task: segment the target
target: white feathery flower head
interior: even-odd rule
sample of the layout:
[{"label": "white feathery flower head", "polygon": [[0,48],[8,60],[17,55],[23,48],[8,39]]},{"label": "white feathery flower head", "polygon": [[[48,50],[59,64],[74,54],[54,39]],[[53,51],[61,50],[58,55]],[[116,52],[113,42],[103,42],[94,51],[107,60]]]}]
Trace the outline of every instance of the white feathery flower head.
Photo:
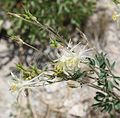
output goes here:
[{"label": "white feathery flower head", "polygon": [[87,45],[88,47],[87,43],[86,45],[81,45],[83,44],[79,43],[78,44],[73,46],[71,42],[71,41],[69,42],[67,47],[62,47],[61,49],[61,53],[60,57],[56,60],[54,61],[57,62],[55,66],[56,69],[60,71],[62,71],[66,74],[69,75],[69,73],[72,74],[80,68],[81,68],[81,64],[80,62],[86,61],[86,57],[92,58],[90,56],[90,51],[94,48],[87,49]]},{"label": "white feathery flower head", "polygon": [[11,72],[11,77],[12,75],[13,80],[10,84],[10,89],[12,92],[19,91],[26,88],[31,88],[37,86],[41,86],[47,84],[44,82],[47,82],[45,81],[49,79],[43,75],[46,74],[44,72],[35,77],[30,80],[23,80],[22,76],[19,78]]}]

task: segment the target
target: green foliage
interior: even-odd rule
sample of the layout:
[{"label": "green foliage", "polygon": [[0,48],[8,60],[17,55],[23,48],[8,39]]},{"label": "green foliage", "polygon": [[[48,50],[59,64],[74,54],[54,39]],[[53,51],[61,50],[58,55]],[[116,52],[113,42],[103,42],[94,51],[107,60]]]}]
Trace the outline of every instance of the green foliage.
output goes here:
[{"label": "green foliage", "polygon": [[[7,0],[2,3],[1,1],[1,5],[2,4],[4,10],[6,11],[22,14],[26,12],[27,15],[31,16],[31,12],[35,17],[33,17],[33,19],[37,17],[39,22],[40,21],[43,24],[47,25],[52,27],[61,33],[63,36],[68,37],[70,33],[74,31],[75,27],[78,26],[78,27],[83,25],[87,19],[87,17],[91,15],[94,9],[95,5],[95,1],[93,0],[34,0],[30,1],[26,0],[21,0],[17,2],[15,1],[17,0]],[[14,34],[20,35],[21,37],[31,43],[35,41],[36,39],[41,41],[45,41],[43,40],[48,37],[48,32],[44,32],[44,31],[40,29],[36,29],[36,27],[32,26],[25,22],[24,21],[13,18],[11,21],[12,21],[12,26],[8,31],[8,33],[9,35]],[[30,12],[27,12],[25,9],[29,10]],[[25,16],[26,18],[28,17],[26,16]],[[72,28],[69,28],[70,27]]]},{"label": "green foliage", "polygon": [[116,110],[118,109],[119,111],[118,107],[119,108],[120,101],[117,100],[112,98],[112,97],[109,96],[104,94],[105,93],[100,92],[96,92],[96,96],[93,98],[98,102],[93,105],[95,108],[101,108],[101,111],[111,112],[113,109]]},{"label": "green foliage", "polygon": [[[35,83],[39,86],[39,81],[42,81],[42,79],[43,78],[45,77],[49,79],[45,80],[43,80],[47,82],[47,84],[52,84],[52,83],[61,81],[72,80],[80,83],[80,85],[85,84],[96,89],[97,89],[96,96],[95,94],[94,100],[95,98],[95,102],[92,106],[96,109],[100,108],[101,111],[111,112],[112,111],[119,111],[120,109],[120,96],[113,90],[120,91],[119,85],[120,77],[114,75],[112,71],[113,67],[115,66],[115,62],[111,63],[104,53],[97,53],[94,58],[86,58],[86,62],[80,62],[85,64],[90,68],[88,69],[83,71],[81,68],[79,69],[73,73],[68,75],[66,73],[62,72],[58,73],[55,69],[52,73],[54,74],[49,74],[49,68],[48,70],[44,70],[46,71],[45,74],[42,75],[41,79]],[[17,67],[17,68],[23,75],[23,80],[33,82],[31,81],[35,82],[36,77],[41,75],[42,71],[37,68],[33,66],[25,67],[22,65],[18,64]],[[95,82],[92,82],[86,81],[86,78],[94,79]],[[54,82],[54,78],[60,78],[56,81],[56,79]],[[30,85],[34,86],[34,82],[33,84],[32,82]],[[94,73],[94,77],[92,76]],[[74,83],[73,86],[71,87],[74,87]]]},{"label": "green foliage", "polygon": [[[106,57],[107,55],[103,53],[98,53],[92,58],[88,58],[87,56],[85,61],[81,61],[80,64],[84,64],[87,68],[89,67],[89,69],[86,69],[83,71],[81,67],[76,71],[73,71],[73,73],[64,73],[64,71],[60,71],[60,72],[55,69],[55,70],[52,68],[53,71],[49,70],[49,68],[42,73],[42,71],[35,67],[31,66],[27,68],[21,65],[17,65],[18,70],[23,73],[23,81],[24,79],[27,84],[26,83],[26,87],[34,87],[36,84],[38,88],[38,86],[51,84],[56,82],[65,81],[71,80],[77,82],[81,85],[85,84],[96,89],[97,90],[96,94],[94,98],[95,99],[95,103],[92,106],[96,109],[100,108],[101,111],[111,112],[112,111],[119,111],[120,109],[120,97],[117,93],[116,91],[120,92],[119,84],[120,78],[120,77],[117,76],[112,72],[114,68],[115,64],[115,62],[111,63],[110,62],[108,58]],[[19,85],[19,84],[17,85],[13,84],[12,89],[13,90]],[[58,43],[55,39],[55,43],[54,40],[52,43],[59,44]],[[41,85],[41,81],[48,82],[44,84],[42,83]],[[87,81],[88,77],[90,79],[92,79],[92,81]],[[71,84],[74,89],[75,85],[71,83]],[[72,53],[71,51],[70,53]],[[64,58],[66,58],[65,56]],[[94,73],[94,77],[93,75]],[[21,86],[22,88],[22,85]]]},{"label": "green foliage", "polygon": [[55,39],[51,39],[50,44],[51,47],[57,48],[58,47],[58,43],[57,42]]},{"label": "green foliage", "polygon": [[[67,73],[67,74],[62,71],[59,72],[55,69],[51,75],[50,76],[46,69],[46,73],[48,74],[44,75],[50,79],[46,80],[49,84],[51,84],[55,82],[57,82],[52,80],[55,78],[62,78],[58,80],[57,81],[72,80],[80,83],[81,84],[86,84],[87,82],[87,85],[96,89],[97,89],[96,96],[94,97],[95,101],[95,104],[93,104],[94,109],[95,108],[100,108],[102,112],[103,111],[110,112],[113,110],[120,110],[120,98],[116,92],[113,90],[120,91],[119,85],[120,77],[114,75],[112,71],[113,71],[115,64],[115,62],[111,63],[110,62],[108,58],[106,57],[107,55],[102,52],[103,53],[98,53],[92,58],[90,58],[86,57],[86,61],[84,62],[85,61],[79,63],[82,63],[88,67],[90,68],[83,71],[82,68],[80,68],[72,73]],[[17,67],[19,71],[23,73],[23,79],[26,80],[31,80],[40,74],[41,74],[41,72],[38,68],[31,66],[27,68],[23,67],[23,66],[18,64]],[[51,40],[51,44],[55,47],[59,44],[56,40]],[[87,80],[86,82],[86,78],[90,78],[95,80],[95,85],[94,82],[90,83]],[[94,73],[94,77],[92,76]]]},{"label": "green foliage", "polygon": [[[34,84],[38,87],[38,86],[51,84],[57,82],[62,81],[73,80],[81,84],[85,84],[96,89],[97,89],[96,96],[94,97],[95,101],[95,103],[93,107],[102,109],[100,110],[109,112],[113,111],[120,110],[120,97],[117,93],[116,91],[120,92],[119,84],[120,78],[113,73],[114,65],[115,67],[115,62],[111,63],[107,57],[107,55],[103,53],[96,53],[94,57],[89,57],[88,59],[88,56],[83,54],[84,52],[89,51],[84,49],[78,50],[75,52],[74,48],[81,45],[77,45],[69,49],[70,48],[69,46],[65,48],[66,45],[58,33],[57,33],[51,28],[45,25],[43,25],[38,21],[36,17],[35,17],[29,12],[27,10],[25,14],[17,14],[11,13],[11,15],[15,16],[22,20],[27,21],[27,23],[30,23],[35,25],[53,34],[55,37],[50,43],[52,47],[58,47],[58,45],[61,45],[65,54],[59,56],[62,56],[56,60],[58,60],[59,61],[55,61],[50,65],[56,67],[56,63],[58,68],[48,68],[41,74],[37,68],[29,67],[26,70],[23,66],[19,65],[18,66],[19,70],[23,73],[23,76],[24,80],[28,80],[25,85],[21,84],[20,88],[24,87],[25,86],[29,88],[30,87],[35,87]],[[19,84],[17,85],[13,84],[12,89],[16,88]],[[86,80],[86,78],[92,79],[92,82]],[[31,46],[24,42],[22,43],[30,47],[32,47]],[[74,67],[75,66],[77,67],[77,72]],[[80,54],[76,52],[81,51]],[[87,57],[84,60],[83,57]],[[45,81],[42,84],[41,81]],[[59,41],[61,42],[59,44],[58,40]],[[60,44],[63,43],[63,45]],[[77,60],[77,61],[74,60],[78,59]],[[67,67],[68,67],[70,68],[66,68]]]},{"label": "green foliage", "polygon": [[120,4],[120,0],[111,0],[116,4]]},{"label": "green foliage", "polygon": [[75,81],[81,80],[81,79],[86,77],[87,76],[87,72],[85,71],[78,70],[76,71],[75,72],[72,76],[71,74],[71,78],[69,78]]},{"label": "green foliage", "polygon": [[16,65],[17,70],[23,74],[23,80],[30,80],[35,77],[39,75],[41,72],[41,70],[40,70],[36,67],[35,66],[25,67],[23,65],[19,64]]},{"label": "green foliage", "polygon": [[[119,108],[120,100],[119,101],[118,97],[116,93],[114,93],[114,88],[118,90],[119,91],[120,91],[118,82],[117,81],[120,77],[115,77],[115,76],[112,72],[113,67],[114,69],[115,63],[114,61],[111,65],[109,61],[109,60],[106,56],[106,54],[100,53],[99,53],[95,55],[95,60],[93,60],[89,59],[89,65],[94,71],[98,78],[97,81],[98,89],[101,90],[96,92],[96,96],[93,98],[97,101],[96,102],[93,106],[96,108],[101,108],[101,111],[105,111],[110,112],[113,110],[116,110],[116,108]],[[97,89],[97,86],[96,87]]]},{"label": "green foliage", "polygon": [[113,110],[120,110],[120,101],[112,98],[113,97],[103,94],[105,93],[100,92],[96,92],[96,96],[93,98],[97,101],[96,102],[93,106],[95,108],[101,108],[101,111],[111,112]]}]

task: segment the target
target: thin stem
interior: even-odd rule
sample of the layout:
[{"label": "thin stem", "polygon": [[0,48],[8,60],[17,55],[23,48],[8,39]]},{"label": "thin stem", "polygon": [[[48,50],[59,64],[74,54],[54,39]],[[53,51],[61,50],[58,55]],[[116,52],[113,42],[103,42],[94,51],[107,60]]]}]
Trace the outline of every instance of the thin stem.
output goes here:
[{"label": "thin stem", "polygon": [[59,34],[54,31],[51,27],[41,24],[39,21],[36,20],[32,21],[34,20],[28,20],[23,17],[22,18],[22,14],[17,14],[8,12],[9,15],[14,16],[21,19],[22,20],[23,20],[36,26],[42,28],[42,29],[47,31],[51,33],[59,39],[59,42],[60,40],[63,44],[67,45],[64,39],[62,38],[61,37]]},{"label": "thin stem", "polygon": [[113,87],[116,88],[119,92],[120,90],[120,88],[119,88],[116,86]]},{"label": "thin stem", "polygon": [[39,50],[31,45],[25,42],[23,42],[23,44],[39,52]]},{"label": "thin stem", "polygon": [[38,118],[37,117],[33,108],[32,108],[30,96],[30,91],[27,89],[25,89],[27,101],[29,103],[27,104],[29,109],[30,109],[32,117],[34,118]]},{"label": "thin stem", "polygon": [[120,101],[120,95],[119,97],[116,93],[109,91],[108,92],[103,89],[100,87],[94,84],[86,84],[89,86],[96,89],[108,94],[110,94],[113,98],[117,99],[116,98]]}]

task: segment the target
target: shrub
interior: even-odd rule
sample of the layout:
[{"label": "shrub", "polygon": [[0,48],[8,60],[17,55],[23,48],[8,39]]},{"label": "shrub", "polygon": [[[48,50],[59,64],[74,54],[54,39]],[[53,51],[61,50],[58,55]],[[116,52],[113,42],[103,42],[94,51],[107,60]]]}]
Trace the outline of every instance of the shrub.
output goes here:
[{"label": "shrub", "polygon": [[[76,26],[81,27],[82,27],[87,19],[87,17],[91,15],[94,9],[95,3],[95,1],[93,0],[34,0],[30,1],[26,0],[17,0],[19,1],[13,0],[4,0],[6,1],[2,2],[1,3],[2,8],[6,11],[17,13],[21,13],[20,14],[24,13],[25,10],[26,9],[30,11],[34,16],[36,16],[41,23],[51,27],[55,29],[66,38],[68,37],[71,32],[74,32]],[[24,39],[29,41],[26,41],[31,43],[35,41],[36,39],[40,41],[44,41],[45,38],[47,38],[47,32],[45,32],[39,29],[36,29],[36,27],[30,25],[21,20],[15,19],[15,18],[11,20],[12,24],[11,28],[8,31],[8,35],[15,34],[19,35]],[[25,9],[24,8],[25,6]]]},{"label": "shrub", "polygon": [[[119,94],[120,90],[119,85],[120,77],[115,75],[113,72],[114,66],[115,66],[115,62],[111,63],[107,57],[107,55],[102,52],[100,53],[96,50],[93,48],[88,48],[89,42],[87,42],[85,46],[80,43],[76,44],[78,45],[73,45],[71,41],[70,42],[66,44],[66,42],[61,42],[61,44],[55,40],[52,40],[52,45],[50,46],[54,46],[57,51],[61,49],[61,53],[59,56],[56,60],[52,60],[52,63],[50,63],[51,67],[46,67],[46,69],[39,70],[39,69],[33,66],[31,66],[27,68],[21,65],[17,65],[18,68],[20,72],[23,76],[21,76],[22,78],[18,77],[12,73],[13,81],[11,85],[11,90],[14,91],[18,91],[18,94],[20,94],[20,91],[27,89],[31,89],[33,87],[37,87],[51,84],[62,81],[67,81],[69,87],[77,87],[85,84],[86,85],[88,86],[96,89],[96,94],[94,98],[95,100],[95,104],[93,104],[93,107],[97,109],[100,108],[101,111],[111,112],[112,111],[119,111],[120,109],[120,98]],[[27,14],[17,15],[19,14],[10,13],[10,14],[28,22],[35,24],[40,27],[49,31],[49,27],[42,25],[41,24],[33,15],[28,12]],[[15,39],[19,44],[23,44],[29,46],[29,44],[27,44],[19,37],[13,37],[14,41]],[[51,32],[55,35],[58,40],[58,41],[62,39],[62,37],[61,37],[53,31]],[[87,41],[87,39],[85,35],[81,32],[81,36]],[[95,55],[92,55],[94,54],[90,52],[95,50]],[[77,86],[73,83],[77,81]],[[89,77],[90,81],[87,80]],[[25,15],[28,16],[24,18]]]}]

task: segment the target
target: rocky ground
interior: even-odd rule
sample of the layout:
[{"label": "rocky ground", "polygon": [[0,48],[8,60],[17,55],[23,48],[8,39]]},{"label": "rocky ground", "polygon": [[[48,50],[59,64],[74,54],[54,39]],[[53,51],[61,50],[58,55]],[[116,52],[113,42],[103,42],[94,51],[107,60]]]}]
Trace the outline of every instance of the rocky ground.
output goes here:
[{"label": "rocky ground", "polygon": [[[20,96],[19,105],[16,104],[15,94],[11,93],[9,90],[9,83],[10,77],[6,76],[10,73],[10,69],[11,67],[15,67],[15,65],[18,61],[17,57],[16,56],[13,60],[6,65],[1,68],[0,73],[0,118],[30,118],[29,114],[30,115],[35,118],[109,118],[108,114],[102,113],[101,112],[92,110],[90,107],[93,102],[93,97],[95,94],[95,90],[86,86],[81,87],[77,88],[69,88],[67,87],[65,82],[60,83],[56,83],[56,84],[44,87],[38,88],[40,89],[35,89],[31,92],[30,93],[30,97],[27,97],[23,94]],[[120,29],[117,25],[112,19],[112,14],[115,9],[115,6],[110,4],[110,0],[98,0],[97,3],[97,9],[94,14],[90,17],[87,24],[86,23],[85,34],[86,34],[88,38],[97,49],[101,51],[101,50],[108,53],[108,57],[112,60],[110,61],[116,60],[117,64],[115,71],[119,76],[120,70],[119,71],[120,65],[120,57],[119,59],[120,51]],[[6,41],[2,40],[1,38],[0,47],[0,57],[1,57],[8,54],[10,50],[7,46]],[[0,64],[4,63],[7,59],[7,57],[5,58],[0,58]],[[120,117],[118,114],[118,118]]]}]

